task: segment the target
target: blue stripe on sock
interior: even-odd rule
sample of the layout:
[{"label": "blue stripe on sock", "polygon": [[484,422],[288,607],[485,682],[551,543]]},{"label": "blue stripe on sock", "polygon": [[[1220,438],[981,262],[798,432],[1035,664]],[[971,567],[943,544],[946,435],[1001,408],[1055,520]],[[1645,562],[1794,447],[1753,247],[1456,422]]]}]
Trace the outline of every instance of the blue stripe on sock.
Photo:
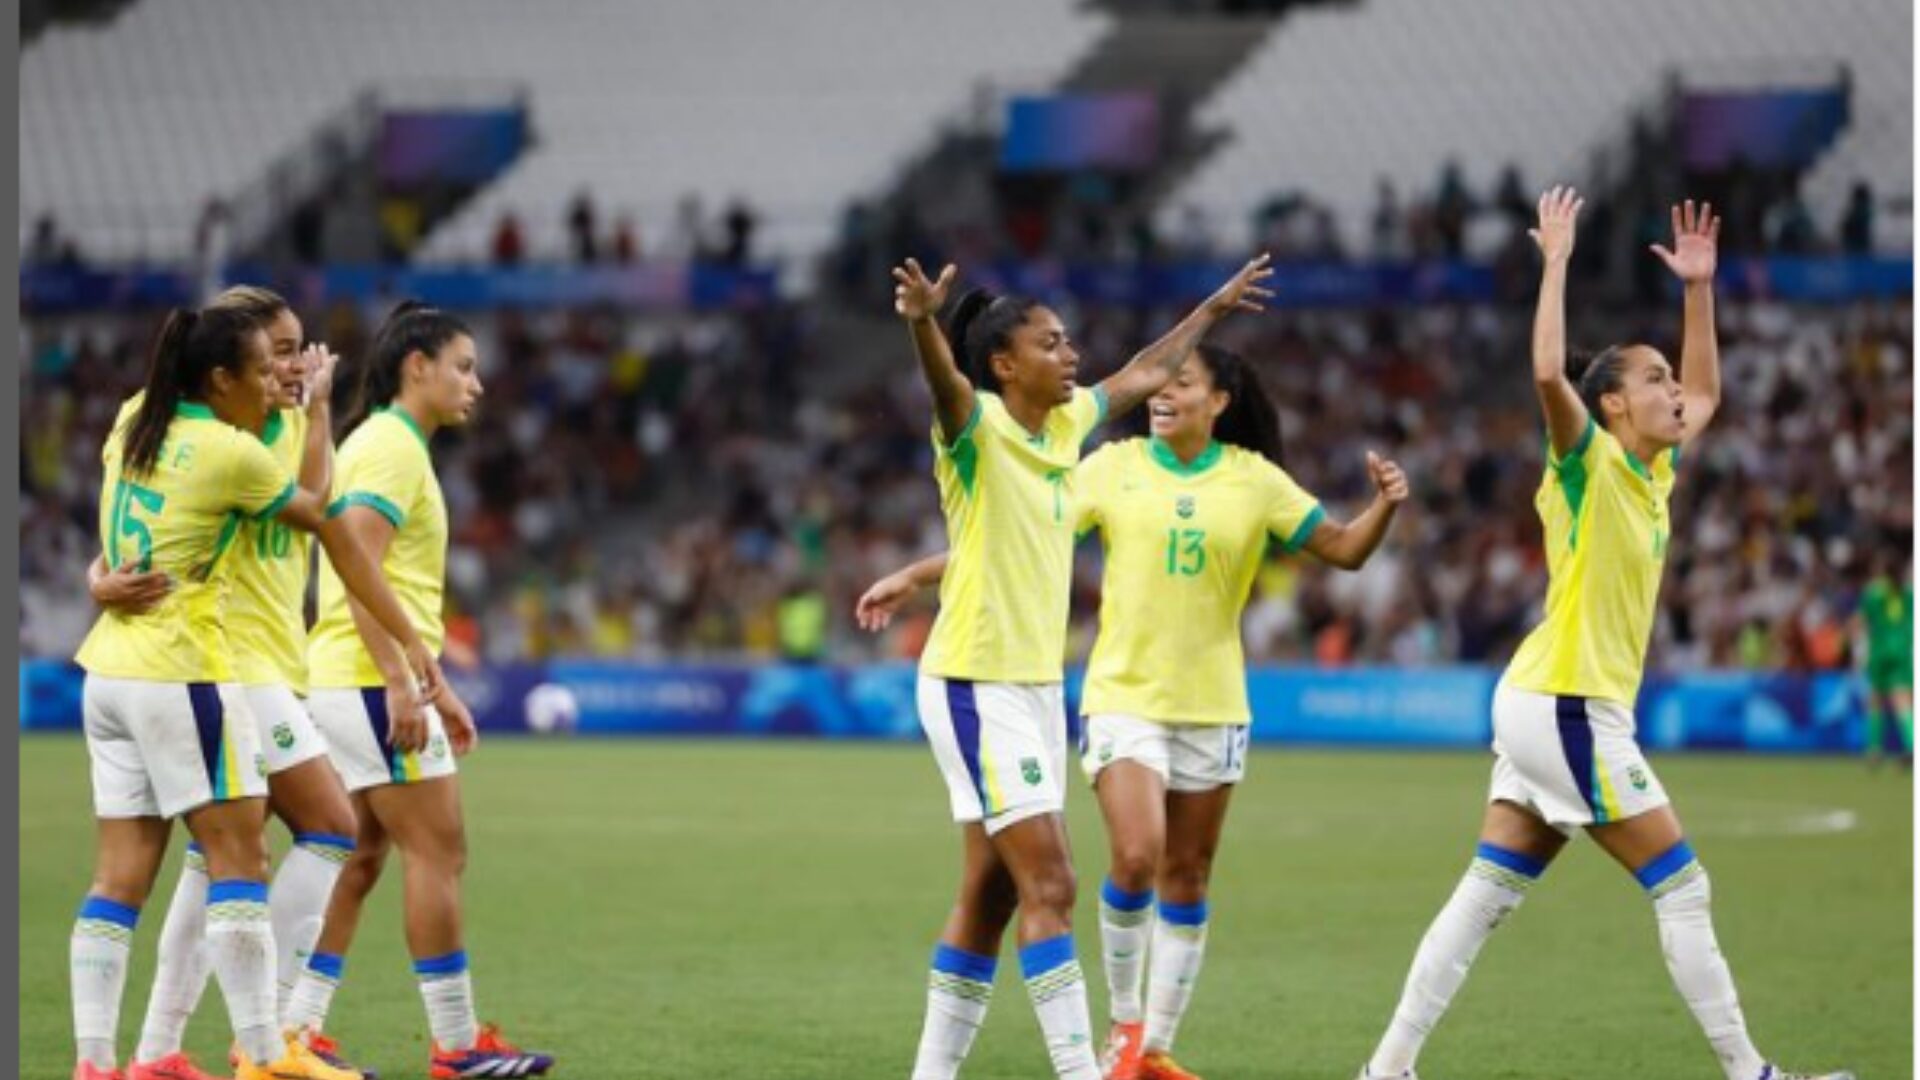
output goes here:
[{"label": "blue stripe on sock", "polygon": [[1531,879],[1538,879],[1547,867],[1546,863],[1532,857],[1506,849],[1490,843],[1482,842],[1477,845],[1476,856]]},{"label": "blue stripe on sock", "polygon": [[932,962],[932,970],[984,983],[990,984],[994,981],[998,958],[973,953],[941,943],[936,946]]},{"label": "blue stripe on sock", "polygon": [[196,854],[204,855],[204,850],[197,841],[190,841],[187,845],[187,851]]},{"label": "blue stripe on sock", "polygon": [[413,966],[416,975],[453,975],[465,972],[468,968],[468,958],[463,949],[443,956],[415,960]]},{"label": "blue stripe on sock", "polygon": [[330,978],[337,982],[342,978],[344,970],[344,956],[315,952],[308,957],[307,968],[316,973]]},{"label": "blue stripe on sock", "polygon": [[263,903],[268,901],[268,887],[265,883],[241,880],[227,880],[210,883],[206,901],[211,904],[229,901],[253,901]]},{"label": "blue stripe on sock", "polygon": [[1169,924],[1193,927],[1202,926],[1207,922],[1209,910],[1207,901],[1203,899],[1192,904],[1175,904],[1161,903],[1158,910],[1160,919]]},{"label": "blue stripe on sock", "polygon": [[1022,948],[1019,954],[1019,961],[1024,979],[1031,979],[1068,964],[1076,958],[1071,932],[1042,941],[1033,943]]},{"label": "blue stripe on sock", "polygon": [[319,833],[295,833],[293,839],[296,845],[331,847],[342,851],[351,852],[356,849],[356,843],[353,838],[335,834]]},{"label": "blue stripe on sock", "polygon": [[1131,893],[1119,888],[1110,878],[1103,881],[1101,888],[1102,902],[1118,911],[1133,912],[1144,909],[1152,903],[1155,891],[1151,888],[1135,893]]},{"label": "blue stripe on sock", "polygon": [[1635,872],[1635,876],[1644,889],[1652,891],[1689,864],[1695,861],[1694,852],[1685,840],[1681,840],[1665,852]]},{"label": "blue stripe on sock", "polygon": [[139,908],[122,904],[108,899],[89,895],[84,900],[78,912],[77,918],[104,921],[114,923],[130,930],[136,927],[139,915]]}]

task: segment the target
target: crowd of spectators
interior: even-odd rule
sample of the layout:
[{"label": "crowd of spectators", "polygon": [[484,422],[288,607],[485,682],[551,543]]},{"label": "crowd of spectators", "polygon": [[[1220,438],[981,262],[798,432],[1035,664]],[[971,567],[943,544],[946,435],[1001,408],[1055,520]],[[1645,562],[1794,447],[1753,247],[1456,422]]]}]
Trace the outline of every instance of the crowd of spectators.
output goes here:
[{"label": "crowd of spectators", "polygon": [[[845,660],[914,656],[931,623],[931,596],[877,639],[853,627],[852,601],[874,577],[945,543],[930,462],[927,400],[902,339],[876,340],[868,356],[827,354],[813,311],[783,303],[743,314],[661,317],[590,311],[475,316],[487,396],[470,431],[442,434],[434,444],[452,518],[450,630],[457,647],[496,661],[571,655],[648,658],[815,657]],[[1355,513],[1366,499],[1365,450],[1397,457],[1414,488],[1385,548],[1359,574],[1276,554],[1260,574],[1244,625],[1249,659],[1347,663],[1501,663],[1537,615],[1546,580],[1533,499],[1542,468],[1537,409],[1524,373],[1528,312],[1521,306],[1275,313],[1230,323],[1220,338],[1256,359],[1281,410],[1288,469],[1338,515]],[[1903,566],[1912,544],[1913,379],[1911,305],[1904,303],[1827,308],[1723,303],[1720,314],[1726,402],[1713,428],[1689,453],[1673,505],[1676,527],[1652,658],[1656,667],[1836,667],[1850,662],[1845,624],[1868,560],[1888,552]],[[69,656],[91,620],[83,572],[95,552],[100,442],[118,401],[137,384],[156,317],[122,315],[23,326],[21,640],[28,655]],[[1166,327],[1172,313],[1064,307],[1095,379]],[[1652,340],[1677,358],[1678,314],[1671,304],[1572,325],[1577,341]],[[345,306],[309,315],[308,330],[348,357],[342,389],[379,313]],[[1073,647],[1083,657],[1095,627],[1100,557],[1092,544],[1078,562]]]}]

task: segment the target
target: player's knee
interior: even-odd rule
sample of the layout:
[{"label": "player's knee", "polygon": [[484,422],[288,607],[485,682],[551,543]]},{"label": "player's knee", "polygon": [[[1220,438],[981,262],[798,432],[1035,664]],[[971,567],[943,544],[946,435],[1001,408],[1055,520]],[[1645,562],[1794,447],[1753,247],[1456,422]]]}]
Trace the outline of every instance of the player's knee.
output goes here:
[{"label": "player's knee", "polygon": [[129,868],[117,867],[98,867],[89,886],[87,895],[137,909],[144,905],[150,892],[151,882]]},{"label": "player's knee", "polygon": [[1153,889],[1159,871],[1160,853],[1156,848],[1148,844],[1125,843],[1116,845],[1113,851],[1109,877],[1115,886],[1131,894]]},{"label": "player's knee", "polygon": [[1034,909],[1070,915],[1076,901],[1077,891],[1077,882],[1071,866],[1063,862],[1061,866],[1049,868],[1034,875],[1021,892],[1019,899],[1021,905]]},{"label": "player's knee", "polygon": [[1202,853],[1197,852],[1181,855],[1170,855],[1160,872],[1158,884],[1162,898],[1177,903],[1193,903],[1205,897],[1211,873],[1212,857],[1210,852]]},{"label": "player's knee", "polygon": [[388,854],[388,849],[385,841],[377,841],[370,844],[363,839],[361,843],[350,856],[337,880],[336,890],[357,899],[369,894],[381,876]]},{"label": "player's knee", "polygon": [[269,856],[263,832],[256,828],[233,828],[215,826],[200,829],[195,838],[204,856],[209,877],[213,880],[239,880],[266,881],[269,876]]}]

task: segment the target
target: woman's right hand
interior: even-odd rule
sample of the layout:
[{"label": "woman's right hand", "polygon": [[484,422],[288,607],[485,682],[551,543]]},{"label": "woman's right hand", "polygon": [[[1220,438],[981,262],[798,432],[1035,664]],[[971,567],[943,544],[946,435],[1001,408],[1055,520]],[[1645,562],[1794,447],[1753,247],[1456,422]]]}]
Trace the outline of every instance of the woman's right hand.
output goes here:
[{"label": "woman's right hand", "polygon": [[895,312],[910,322],[930,318],[944,306],[949,291],[957,276],[957,269],[952,263],[944,267],[937,280],[929,280],[916,260],[908,257],[903,266],[896,266],[891,273],[896,281]]},{"label": "woman's right hand", "polygon": [[864,630],[876,633],[890,625],[891,619],[901,606],[918,591],[908,571],[902,570],[889,575],[873,585],[858,599],[856,606],[856,622]]},{"label": "woman's right hand", "polygon": [[419,752],[425,748],[427,741],[426,699],[410,675],[400,682],[387,684],[386,701],[389,724],[388,741],[395,752]]},{"label": "woman's right hand", "polygon": [[90,582],[89,588],[93,599],[102,609],[121,615],[138,615],[150,611],[169,595],[173,586],[169,575],[162,571],[139,571],[135,562],[130,561],[101,575]]},{"label": "woman's right hand", "polygon": [[1584,202],[1573,188],[1563,186],[1553,188],[1542,195],[1538,204],[1538,226],[1529,232],[1548,264],[1564,262],[1570,257],[1574,247],[1577,216]]},{"label": "woman's right hand", "polygon": [[437,658],[425,643],[416,639],[413,643],[403,646],[407,664],[421,693],[431,698],[439,694],[446,685],[444,673]]}]

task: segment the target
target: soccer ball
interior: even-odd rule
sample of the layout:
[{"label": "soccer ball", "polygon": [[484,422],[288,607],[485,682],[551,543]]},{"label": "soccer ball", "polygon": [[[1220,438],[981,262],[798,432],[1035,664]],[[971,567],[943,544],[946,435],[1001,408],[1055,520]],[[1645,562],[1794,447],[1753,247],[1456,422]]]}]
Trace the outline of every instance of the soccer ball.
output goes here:
[{"label": "soccer ball", "polygon": [[570,732],[576,727],[579,714],[579,704],[575,695],[568,687],[554,683],[544,683],[534,687],[526,696],[524,706],[527,726],[536,734],[550,734]]}]

